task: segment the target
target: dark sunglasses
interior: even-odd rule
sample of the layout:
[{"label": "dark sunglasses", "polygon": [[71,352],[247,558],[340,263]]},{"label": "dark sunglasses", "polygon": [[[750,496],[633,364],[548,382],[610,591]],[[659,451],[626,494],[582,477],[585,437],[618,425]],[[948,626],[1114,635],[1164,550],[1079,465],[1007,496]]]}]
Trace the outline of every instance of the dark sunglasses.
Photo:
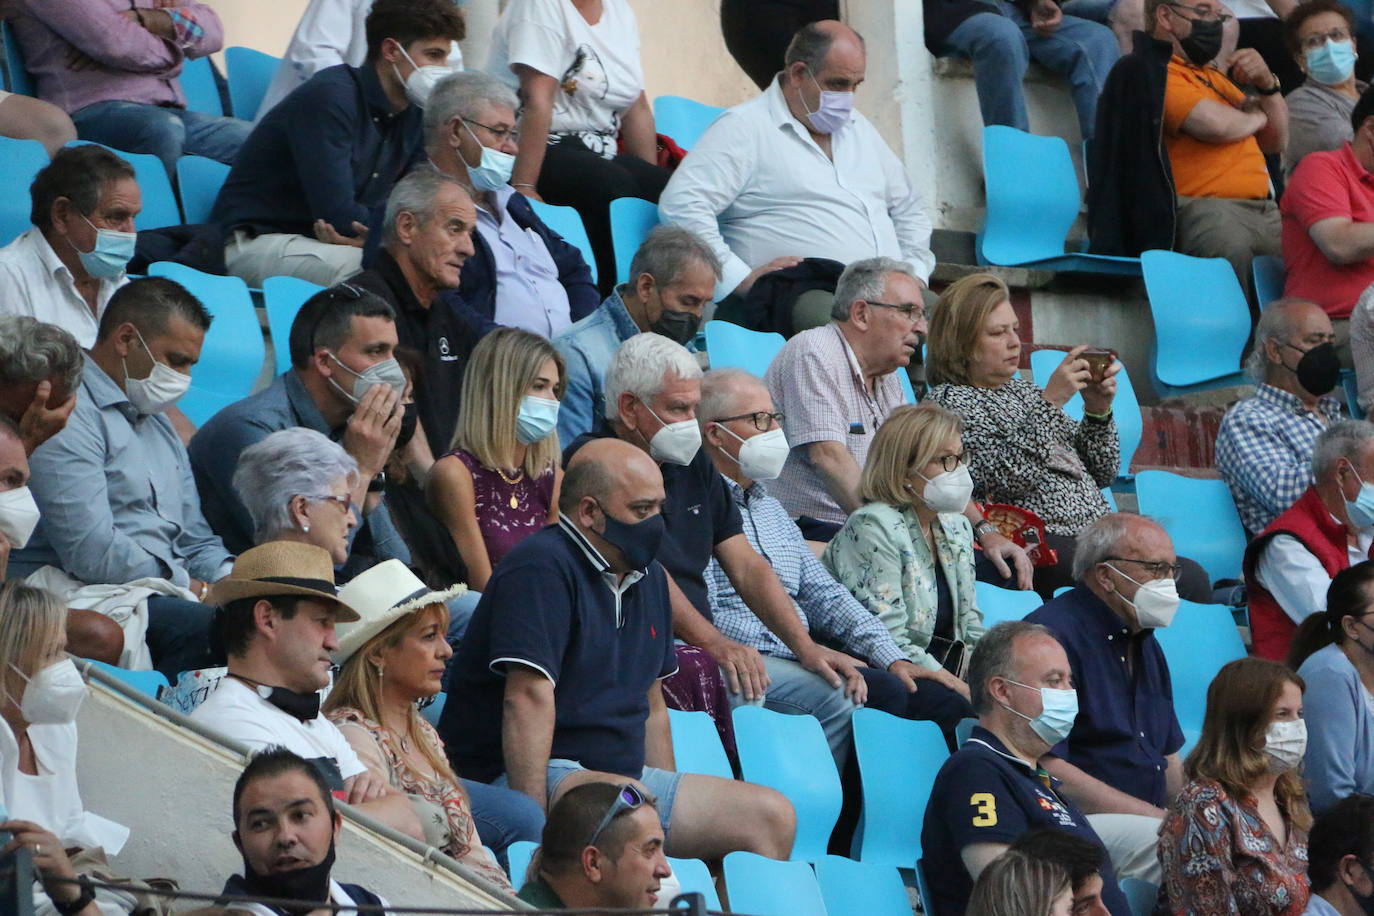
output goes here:
[{"label": "dark sunglasses", "polygon": [[641,792],[632,784],[627,783],[621,787],[617,797],[603,817],[587,842],[586,846],[595,846],[596,842],[613,820],[623,813],[637,809],[646,802]]}]

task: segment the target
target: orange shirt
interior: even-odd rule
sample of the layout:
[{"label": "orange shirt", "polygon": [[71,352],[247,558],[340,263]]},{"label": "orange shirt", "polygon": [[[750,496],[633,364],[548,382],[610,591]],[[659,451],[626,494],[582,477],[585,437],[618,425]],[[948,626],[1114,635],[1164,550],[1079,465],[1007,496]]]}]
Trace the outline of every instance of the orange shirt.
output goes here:
[{"label": "orange shirt", "polygon": [[1254,136],[1228,143],[1211,143],[1198,140],[1183,133],[1182,124],[1196,105],[1205,98],[1236,108],[1245,100],[1244,92],[1217,69],[1196,67],[1176,55],[1169,61],[1164,110],[1164,140],[1170,159],[1176,193],[1183,196],[1240,199],[1262,199],[1270,194],[1269,176],[1262,153]]}]

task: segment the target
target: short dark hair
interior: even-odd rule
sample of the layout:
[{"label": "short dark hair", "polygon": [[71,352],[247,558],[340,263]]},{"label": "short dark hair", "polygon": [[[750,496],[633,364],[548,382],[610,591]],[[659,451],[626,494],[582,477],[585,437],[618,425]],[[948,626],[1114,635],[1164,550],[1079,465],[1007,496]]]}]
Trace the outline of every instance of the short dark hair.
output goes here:
[{"label": "short dark hair", "polygon": [[284,620],[293,619],[298,609],[299,597],[294,596],[245,597],[227,603],[217,610],[216,622],[226,654],[231,657],[240,657],[246,653],[256,631],[254,609],[258,601],[267,600]]},{"label": "short dark hair", "polygon": [[1374,86],[1363,92],[1352,110],[1351,119],[1352,131],[1357,133],[1366,119],[1374,115]]},{"label": "short dark hair", "polygon": [[463,41],[466,33],[465,19],[453,0],[376,0],[365,20],[365,30],[368,62],[374,62],[379,58],[382,44],[387,38],[394,39],[406,48],[418,41],[433,39],[447,39],[451,41]]},{"label": "short dark hair", "polygon": [[239,826],[241,799],[249,784],[257,780],[272,778],[294,772],[307,774],[319,790],[324,804],[330,816],[334,815],[335,810],[333,797],[326,780],[319,768],[307,760],[281,746],[269,746],[253,755],[235,783],[232,799],[232,813],[235,829]]},{"label": "short dark hair", "polygon": [[384,299],[370,291],[351,283],[342,283],[314,294],[302,305],[291,325],[288,344],[292,366],[296,369],[306,369],[316,348],[322,347],[336,353],[352,332],[352,318],[357,317],[376,317],[395,322],[395,311]]},{"label": "short dark hair", "polygon": [[1354,855],[1368,867],[1374,857],[1374,795],[1358,793],[1344,798],[1317,817],[1310,831],[1308,845],[1309,876],[1312,892],[1316,893],[1329,887],[1338,880],[1337,869],[1340,860],[1347,855]]},{"label": "short dark hair", "polygon": [[1286,46],[1292,55],[1300,60],[1303,56],[1303,51],[1299,43],[1299,32],[1304,23],[1312,17],[1325,13],[1334,13],[1339,15],[1345,20],[1354,42],[1355,23],[1351,12],[1337,0],[1307,0],[1299,3],[1283,22],[1283,31]]},{"label": "short dark hair", "polygon": [[[598,825],[615,803],[623,787],[619,784],[597,782],[580,785],[568,791],[554,805],[549,812],[542,836],[538,863],[540,868],[555,874],[562,873],[578,866],[582,854]],[[601,833],[596,846],[614,861],[619,858],[629,837],[627,811],[618,814]],[[644,805],[656,809],[656,800],[646,796]]]},{"label": "short dark hair", "polygon": [[145,277],[130,281],[111,296],[100,322],[97,334],[97,342],[102,342],[119,327],[126,323],[133,323],[146,338],[166,333],[169,320],[175,314],[203,332],[208,331],[213,318],[202,303],[182,285],[170,279],[158,277]]},{"label": "short dark hair", "polygon": [[987,682],[993,677],[1009,678],[1015,667],[1015,642],[1022,637],[1042,636],[1057,640],[1049,629],[1042,625],[1022,620],[1000,622],[988,630],[980,639],[971,657],[967,677],[973,709],[980,715],[989,712],[992,706],[992,698],[986,693]]},{"label": "short dark hair", "polygon": [[1090,878],[1101,873],[1106,852],[1102,846],[1075,835],[1049,827],[1043,827],[1025,833],[1011,844],[1011,849],[1019,851],[1034,859],[1047,860],[1059,866],[1069,873],[1072,889],[1077,890]]},{"label": "short dark hair", "polygon": [[97,208],[108,183],[124,179],[135,179],[134,169],[128,162],[105,147],[93,144],[61,148],[46,166],[37,173],[30,187],[32,224],[42,230],[51,229],[51,208],[58,198],[66,197],[78,211],[88,216]]}]

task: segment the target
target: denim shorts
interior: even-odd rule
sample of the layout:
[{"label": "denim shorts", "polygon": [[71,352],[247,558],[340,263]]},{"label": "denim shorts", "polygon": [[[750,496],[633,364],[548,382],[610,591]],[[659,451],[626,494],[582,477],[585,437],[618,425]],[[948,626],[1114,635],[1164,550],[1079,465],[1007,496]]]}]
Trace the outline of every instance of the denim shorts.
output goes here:
[{"label": "denim shorts", "polygon": [[[666,838],[668,834],[675,799],[683,774],[646,766],[639,780],[655,798],[661,825]],[[569,776],[586,768],[576,761],[565,759],[554,758],[549,761],[546,773],[546,784],[547,799],[550,805],[561,783]],[[507,786],[507,777],[504,773],[493,782],[497,785]]]}]

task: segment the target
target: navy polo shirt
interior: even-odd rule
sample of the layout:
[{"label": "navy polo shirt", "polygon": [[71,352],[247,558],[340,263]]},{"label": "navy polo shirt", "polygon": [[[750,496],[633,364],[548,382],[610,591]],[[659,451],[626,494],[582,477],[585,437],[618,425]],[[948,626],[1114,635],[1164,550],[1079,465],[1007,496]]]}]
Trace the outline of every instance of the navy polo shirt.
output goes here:
[{"label": "navy polo shirt", "polygon": [[[998,738],[983,727],[975,727],[966,743],[944,763],[933,784],[921,836],[925,873],[936,916],[962,916],[973,886],[960,854],[964,847],[982,843],[1011,844],[1026,832],[1048,826],[1102,845],[1100,839],[1079,809],[1057,790],[1060,782],[1038,767],[1032,767],[1010,753]],[[1104,849],[1102,901],[1114,916],[1131,916],[1130,908],[1116,881],[1115,873]]]},{"label": "navy polo shirt", "polygon": [[1174,709],[1169,667],[1151,629],[1131,635],[1124,621],[1090,590],[1080,586],[1053,599],[1025,618],[1050,629],[1066,650],[1079,700],[1079,713],[1069,737],[1050,751],[1110,786],[1161,808],[1167,806],[1166,755],[1177,752],[1185,742]]},{"label": "navy polo shirt", "polygon": [[666,577],[656,562],[645,571],[628,573],[618,595],[607,562],[572,523],[565,519],[525,539],[496,567],[452,663],[450,697],[437,726],[456,772],[488,783],[506,770],[501,741],[506,667],[515,663],[539,671],[553,681],[556,710],[550,757],[575,760],[587,768],[639,778],[645,764],[645,725],[648,714],[648,692],[654,681],[671,674],[677,669]]},{"label": "navy polo shirt", "polygon": [[[710,622],[713,618],[707,593],[705,574],[716,545],[743,532],[742,516],[724,480],[703,448],[697,451],[690,464],[684,466],[666,462],[658,464],[664,481],[666,500],[662,511],[666,530],[657,558],[696,609]],[[564,465],[587,440],[615,436],[603,423],[599,431],[578,437],[564,452]]]}]

